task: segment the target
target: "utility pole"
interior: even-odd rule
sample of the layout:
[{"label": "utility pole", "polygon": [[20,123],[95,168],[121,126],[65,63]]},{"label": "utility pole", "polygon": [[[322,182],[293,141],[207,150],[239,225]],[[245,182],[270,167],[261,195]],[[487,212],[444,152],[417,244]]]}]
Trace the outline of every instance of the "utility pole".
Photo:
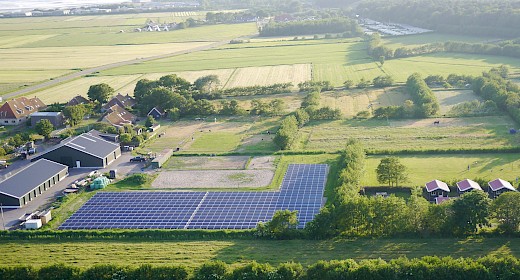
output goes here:
[{"label": "utility pole", "polygon": [[3,204],[0,203],[0,209],[2,221],[3,229],[4,230],[6,229],[5,224],[3,209]]}]

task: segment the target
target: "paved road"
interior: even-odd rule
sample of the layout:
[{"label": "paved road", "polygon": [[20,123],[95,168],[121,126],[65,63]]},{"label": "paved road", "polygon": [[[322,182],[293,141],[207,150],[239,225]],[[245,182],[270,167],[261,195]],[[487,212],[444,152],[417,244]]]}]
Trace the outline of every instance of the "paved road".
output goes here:
[{"label": "paved road", "polygon": [[229,40],[217,42],[207,45],[193,48],[189,49],[166,54],[148,57],[139,58],[131,60],[114,63],[100,66],[92,68],[86,69],[63,76],[59,77],[53,79],[37,85],[30,86],[20,90],[6,94],[2,96],[3,100],[8,99],[21,95],[23,95],[62,83],[91,74],[102,71],[118,67],[130,65],[148,61],[166,58],[194,52],[206,50],[222,46],[223,45],[228,44]]}]

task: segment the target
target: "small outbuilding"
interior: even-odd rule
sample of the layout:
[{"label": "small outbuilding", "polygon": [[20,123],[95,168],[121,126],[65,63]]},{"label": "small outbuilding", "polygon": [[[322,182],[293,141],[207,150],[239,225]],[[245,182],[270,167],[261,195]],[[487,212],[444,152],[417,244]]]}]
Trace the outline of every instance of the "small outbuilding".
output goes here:
[{"label": "small outbuilding", "polygon": [[512,191],[516,191],[516,190],[512,185],[510,182],[498,178],[488,183],[489,187],[488,192],[491,199],[497,198],[500,195],[505,192]]},{"label": "small outbuilding", "polygon": [[111,164],[116,159],[121,156],[121,150],[119,144],[107,141],[101,138],[88,133],[84,133],[78,136],[66,139],[52,149],[35,158],[35,160],[43,158],[63,164],[73,168],[104,168]]},{"label": "small outbuilding", "polygon": [[425,185],[429,200],[433,201],[434,200],[439,197],[448,197],[450,190],[447,184],[446,183],[439,180],[434,180],[429,182]]},{"label": "small outbuilding", "polygon": [[149,111],[147,115],[150,116],[151,116],[156,120],[160,119],[166,116],[166,115],[165,111],[158,107],[154,107]]},{"label": "small outbuilding", "polygon": [[64,125],[64,118],[62,113],[60,112],[36,112],[30,115],[31,126],[35,127],[37,123],[44,119],[46,119],[50,121],[53,125],[56,128],[60,127]]},{"label": "small outbuilding", "polygon": [[22,207],[47,190],[56,184],[64,178],[68,176],[68,166],[45,159],[40,159],[6,179],[0,182],[0,203],[6,208],[20,208]]},{"label": "small outbuilding", "polygon": [[469,179],[466,179],[456,183],[459,195],[473,190],[478,190],[482,191],[482,189],[478,183]]}]

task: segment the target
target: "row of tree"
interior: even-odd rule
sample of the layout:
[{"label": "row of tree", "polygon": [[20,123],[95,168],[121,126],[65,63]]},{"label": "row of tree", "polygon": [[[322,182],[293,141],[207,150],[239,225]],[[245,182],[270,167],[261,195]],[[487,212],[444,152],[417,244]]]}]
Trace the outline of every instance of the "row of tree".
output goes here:
[{"label": "row of tree", "polygon": [[359,36],[363,34],[361,27],[354,20],[346,18],[328,18],[330,19],[309,20],[285,22],[271,22],[264,26],[259,30],[261,36],[283,36],[306,35],[329,33],[339,33],[344,34],[344,37],[352,37]]},{"label": "row of tree", "polygon": [[475,78],[472,85],[473,91],[484,99],[487,100],[493,101],[499,109],[506,111],[515,121],[520,122],[520,86],[511,81],[504,78],[507,74],[503,69],[497,68],[485,73],[480,77]]},{"label": "row of tree", "polygon": [[164,266],[158,267],[147,265],[142,265],[136,268],[111,265],[98,265],[85,269],[62,265],[45,266],[40,268],[22,267],[0,268],[0,279],[50,280],[60,279],[65,280],[111,280],[116,279],[153,280],[239,280],[243,279],[252,280],[297,280],[376,279],[465,279],[484,280],[501,279],[506,280],[515,279],[520,272],[520,260],[511,256],[502,257],[490,256],[478,259],[464,258],[455,259],[451,257],[428,257],[409,259],[403,257],[387,261],[376,259],[356,261],[351,259],[328,261],[320,261],[305,267],[295,262],[282,263],[275,267],[269,264],[262,264],[254,261],[245,265],[229,265],[221,261],[215,261],[204,264],[192,271],[182,266]]},{"label": "row of tree", "polygon": [[418,116],[422,117],[426,117],[434,115],[438,112],[439,108],[440,107],[436,97],[420,75],[421,74],[415,73],[408,77],[406,84],[407,90],[416,105],[416,112]]},{"label": "row of tree", "polygon": [[[426,236],[430,235],[441,236],[465,235],[477,233],[478,229],[487,228],[492,218],[499,225],[497,233],[516,234],[520,232],[520,193],[512,192],[504,193],[492,202],[484,191],[474,191],[463,194],[460,198],[450,200],[439,205],[430,203],[423,197],[421,188],[412,188],[412,195],[407,199],[391,195],[390,197],[369,197],[360,194],[360,181],[364,173],[365,164],[365,153],[362,144],[355,140],[349,140],[341,158],[341,169],[338,181],[331,204],[323,208],[317,216],[306,226],[310,237],[320,238],[338,236],[392,236],[403,235]],[[391,167],[391,157],[387,162],[382,162],[378,167],[378,179],[385,181],[402,180],[402,172]]]}]

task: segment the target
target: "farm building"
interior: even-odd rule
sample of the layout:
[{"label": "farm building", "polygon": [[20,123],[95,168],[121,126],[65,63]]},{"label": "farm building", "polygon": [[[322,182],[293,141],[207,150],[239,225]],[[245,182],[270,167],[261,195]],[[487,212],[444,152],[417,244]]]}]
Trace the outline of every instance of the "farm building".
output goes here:
[{"label": "farm building", "polygon": [[474,190],[478,190],[482,191],[482,189],[479,184],[469,179],[466,179],[456,183],[459,195],[464,193],[467,192]]},{"label": "farm building", "polygon": [[107,103],[103,105],[102,110],[106,111],[107,110],[108,110],[115,105],[118,105],[123,108],[130,108],[136,104],[136,103],[135,99],[127,94],[126,96],[123,95],[119,93],[114,97]]},{"label": "farm building", "polygon": [[148,116],[152,116],[155,120],[162,118],[166,115],[165,111],[158,107],[155,107],[151,109],[147,115]]},{"label": "farm building", "polygon": [[448,197],[448,192],[449,194],[450,190],[447,184],[441,181],[437,180],[434,180],[429,182],[425,185],[429,200],[436,200],[436,198],[441,197]]},{"label": "farm building", "polygon": [[495,198],[496,198],[501,194],[505,192],[512,191],[516,191],[516,190],[512,185],[510,182],[498,178],[488,183],[489,187],[488,192],[490,197],[494,199]]},{"label": "farm building", "polygon": [[30,115],[31,122],[31,126],[35,127],[37,123],[42,120],[45,119],[49,120],[53,125],[55,128],[60,127],[64,125],[64,118],[62,113],[60,112],[36,112]]},{"label": "farm building", "polygon": [[118,105],[114,105],[111,107],[106,111],[102,121],[106,122],[116,127],[122,127],[127,124],[132,124],[137,120],[136,116],[132,114],[122,107]]},{"label": "farm building", "polygon": [[43,158],[57,162],[75,168],[105,168],[121,155],[120,145],[112,143],[89,133],[83,133],[81,135],[63,140],[59,145],[47,152],[35,158],[34,160]]},{"label": "farm building", "polygon": [[8,101],[0,107],[0,125],[6,125],[13,126],[21,124],[26,122],[31,114],[38,111],[46,108],[46,105],[37,97],[32,98],[20,97]]},{"label": "farm building", "polygon": [[78,95],[71,99],[67,104],[67,106],[73,106],[83,104],[85,104],[89,102],[86,98],[80,95]]},{"label": "farm building", "polygon": [[18,208],[22,207],[47,190],[67,176],[68,176],[68,167],[64,165],[45,159],[40,159],[27,167],[16,173],[12,176],[0,182],[0,203],[7,208]]}]

